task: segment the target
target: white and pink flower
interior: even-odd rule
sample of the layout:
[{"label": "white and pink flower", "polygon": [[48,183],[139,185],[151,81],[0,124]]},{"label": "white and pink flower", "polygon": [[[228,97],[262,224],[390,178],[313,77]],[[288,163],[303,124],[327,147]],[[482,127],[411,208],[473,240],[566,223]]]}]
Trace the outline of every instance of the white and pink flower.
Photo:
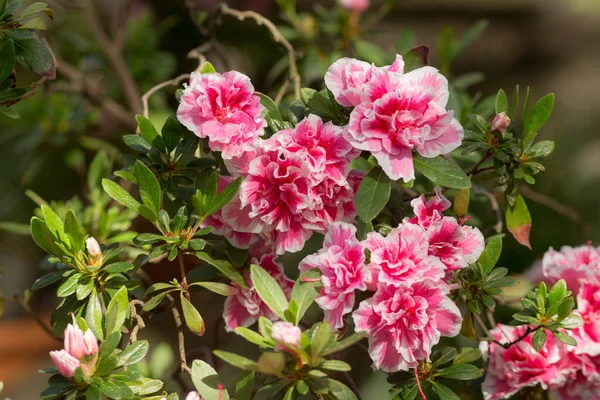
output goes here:
[{"label": "white and pink flower", "polygon": [[[489,364],[485,379],[482,385],[482,389],[485,400],[506,399],[525,388],[539,385],[544,389],[561,386],[567,381],[568,376],[579,368],[578,362],[569,352],[568,347],[556,339],[552,333],[548,332],[545,345],[539,352],[534,348],[532,342],[533,334],[529,334],[523,339],[512,345],[507,349],[495,343],[481,342],[480,347],[485,358],[489,359]],[[501,343],[509,343],[517,341],[527,330],[528,326],[511,326],[499,324],[496,328],[490,331],[493,338]]]},{"label": "white and pink flower", "polygon": [[444,266],[437,257],[429,255],[429,241],[427,231],[418,225],[405,223],[395,228],[385,237],[377,232],[369,233],[365,242],[366,248],[371,252],[369,268],[372,276],[372,286],[382,283],[398,287],[425,279],[436,281],[440,280],[444,275]]},{"label": "white and pink flower", "polygon": [[460,146],[463,136],[463,129],[459,122],[453,118],[453,112],[446,110],[449,93],[447,79],[433,67],[423,67],[404,74],[404,64],[401,57],[397,56],[396,62],[387,68],[377,68],[361,61],[350,59],[340,59],[330,67],[325,79],[326,83],[338,102],[345,106],[356,106],[350,116],[346,138],[357,149],[369,151],[378,160],[379,164],[391,179],[396,180],[401,178],[407,181],[414,179],[413,150],[425,157],[430,158],[450,152]]},{"label": "white and pink flower", "polygon": [[[236,293],[228,297],[225,302],[223,316],[225,323],[225,329],[229,332],[233,331],[238,327],[247,327],[253,324],[262,316],[272,321],[279,319],[276,315],[262,300],[258,294],[252,281],[249,271],[245,271],[245,280],[249,288],[246,289],[234,283],[230,284],[236,289]],[[276,255],[272,254],[265,254],[259,259],[254,258],[251,263],[259,265],[264,269],[278,282],[285,294],[289,297],[294,281],[287,278],[283,270],[283,266],[275,260]]]},{"label": "white and pink flower", "polygon": [[275,351],[294,351],[300,347],[301,329],[288,322],[278,321],[273,324],[271,335],[275,342]]},{"label": "white and pink flower", "polygon": [[208,143],[211,150],[221,152],[223,159],[229,159],[240,156],[245,152],[253,150],[258,137],[263,135],[266,122],[261,115],[262,108],[259,97],[255,95],[254,87],[247,76],[236,71],[231,71],[223,74],[215,73],[201,74],[197,72],[192,72],[189,85],[185,86],[177,112],[177,118],[182,124],[200,138],[208,138]]},{"label": "white and pink flower", "polygon": [[591,356],[600,356],[600,284],[597,282],[582,282],[576,297],[577,301],[577,306],[575,313],[583,318],[583,326],[573,329],[571,334],[577,341],[577,345],[573,351],[577,354],[583,354]]},{"label": "white and pink flower", "polygon": [[363,301],[353,315],[357,332],[367,332],[369,344],[369,353],[374,363],[373,366],[386,372],[392,372],[414,368],[423,360],[428,360],[433,346],[438,343],[441,336],[453,337],[459,333],[462,322],[460,311],[448,296],[448,288],[444,283],[427,280],[407,282],[398,287],[380,283],[377,291],[372,298]]},{"label": "white and pink flower", "polygon": [[369,277],[365,264],[365,246],[356,239],[356,227],[347,223],[337,222],[330,226],[329,230],[325,237],[323,248],[317,253],[308,256],[301,261],[299,266],[301,274],[316,267],[321,273],[321,281],[323,285],[315,302],[325,311],[325,319],[329,321],[333,329],[338,329],[344,326],[343,317],[352,311],[355,301],[355,290],[366,290]]},{"label": "white and pink flower", "polygon": [[341,2],[342,6],[352,11],[354,11],[360,13],[364,12],[369,6],[370,0],[341,0]]},{"label": "white and pink flower", "polygon": [[567,287],[576,294],[582,282],[600,282],[600,248],[595,248],[590,244],[581,246],[577,247],[563,246],[558,252],[551,248],[545,253],[542,262],[542,267],[546,282],[552,284],[562,279],[566,281]]},{"label": "white and pink flower", "polygon": [[408,222],[419,225],[426,229],[433,223],[439,221],[443,218],[443,212],[451,207],[451,203],[443,194],[441,188],[436,187],[434,191],[436,195],[427,201],[424,193],[417,198],[413,199],[410,203],[413,209],[414,217],[406,220]]}]

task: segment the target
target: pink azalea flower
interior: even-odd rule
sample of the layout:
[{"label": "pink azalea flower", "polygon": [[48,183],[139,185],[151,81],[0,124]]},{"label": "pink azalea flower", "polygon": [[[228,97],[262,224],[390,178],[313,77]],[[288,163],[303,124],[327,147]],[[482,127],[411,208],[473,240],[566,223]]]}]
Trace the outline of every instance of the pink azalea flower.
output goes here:
[{"label": "pink azalea flower", "polygon": [[577,247],[563,246],[558,252],[551,248],[545,253],[542,262],[543,273],[546,278],[547,283],[553,284],[561,279],[565,280],[569,289],[576,293],[580,286],[582,281],[598,281],[600,278],[600,248],[594,248],[590,244]]},{"label": "pink azalea flower", "polygon": [[384,283],[395,286],[400,286],[405,283],[410,283],[426,278],[436,281],[444,277],[444,266],[437,257],[429,255],[428,234],[422,227],[412,224],[402,224],[395,228],[385,237],[376,232],[369,233],[365,242],[366,247],[371,253],[369,267],[372,273],[374,283]]},{"label": "pink azalea flower", "polygon": [[404,69],[404,61],[399,54],[392,65],[383,68],[379,68],[372,64],[352,58],[345,57],[338,60],[330,66],[324,78],[326,86],[332,93],[336,101],[342,106],[349,107],[357,106],[368,99],[368,94],[365,90],[365,85],[371,81],[374,72],[380,69],[387,70],[398,73],[403,73]]},{"label": "pink azalea flower", "polygon": [[208,138],[210,150],[222,152],[223,159],[229,159],[240,156],[245,152],[253,150],[256,139],[263,134],[266,122],[261,115],[262,108],[259,97],[254,94],[254,89],[248,77],[236,71],[231,71],[223,74],[215,73],[203,74],[192,72],[189,85],[185,87],[177,113],[178,120],[188,129],[201,138]]},{"label": "pink azalea flower", "polygon": [[[64,334],[64,349],[57,351],[51,351],[50,355],[54,364],[58,369],[60,374],[68,378],[73,377],[76,369],[82,365],[81,360],[89,356],[96,356],[99,350],[97,340],[91,330],[86,330],[85,334],[75,323],[73,324],[68,324]],[[95,359],[91,359],[92,364],[95,364]]]},{"label": "pink azalea flower", "polygon": [[[249,248],[251,242],[254,234],[246,232],[238,232],[222,218],[222,211],[220,210],[205,219],[201,225],[201,227],[212,226],[214,234],[223,236],[234,246],[238,248],[245,249]],[[233,178],[228,176],[219,176],[218,181],[218,189],[217,193],[220,193],[226,185],[233,181]]]},{"label": "pink azalea flower", "polygon": [[276,343],[275,348],[276,351],[287,350],[292,350],[300,347],[300,338],[302,333],[301,329],[288,322],[278,321],[273,324],[272,331],[271,335],[275,342]]},{"label": "pink azalea flower", "polygon": [[552,399],[563,400],[600,400],[600,357],[592,357],[585,355],[578,355],[574,362],[581,364],[576,371],[571,373],[564,385],[558,385],[551,393]]},{"label": "pink azalea flower", "polygon": [[[481,342],[480,347],[485,358],[489,358],[489,366],[482,387],[483,395],[486,400],[507,399],[524,388],[540,385],[545,390],[550,387],[559,386],[565,383],[569,374],[578,369],[578,361],[570,355],[567,347],[557,339],[548,331],[546,343],[540,352],[536,351],[532,344],[533,333],[506,349],[494,343]],[[493,338],[503,343],[509,343],[514,341],[525,333],[527,326],[510,326],[498,324],[496,328],[491,331]]]},{"label": "pink azalea flower", "polygon": [[467,267],[469,263],[475,263],[485,248],[484,238],[479,229],[472,227],[459,225],[456,219],[452,217],[443,217],[442,219],[432,224],[427,231],[429,239],[429,254],[439,258],[446,268],[446,272],[450,272],[459,269]]},{"label": "pink azalea flower", "polygon": [[370,0],[341,0],[341,2],[342,6],[352,11],[354,11],[360,13],[364,12],[369,6]]},{"label": "pink azalea flower", "polygon": [[344,326],[343,317],[354,308],[356,290],[366,290],[366,283],[369,277],[365,265],[365,246],[356,239],[356,227],[348,223],[336,222],[331,225],[325,237],[323,248],[317,253],[308,256],[301,261],[299,267],[302,274],[317,267],[321,272],[321,281],[323,285],[315,302],[325,311],[325,319],[329,321],[333,329],[338,329]]},{"label": "pink azalea flower", "polygon": [[353,315],[357,332],[367,332],[369,344],[369,353],[374,363],[374,367],[387,372],[406,370],[416,367],[420,361],[429,359],[432,347],[439,342],[441,336],[453,337],[459,333],[462,322],[460,311],[447,295],[448,287],[442,283],[426,279],[421,281],[404,283],[398,287],[380,283],[377,291],[372,298],[363,301]]},{"label": "pink azalea flower", "polygon": [[267,150],[284,149],[291,153],[300,155],[308,163],[311,170],[316,172],[310,177],[316,182],[320,182],[325,179],[330,179],[339,184],[344,184],[347,176],[350,162],[360,154],[343,136],[344,129],[329,122],[323,123],[320,117],[315,114],[311,114],[301,121],[292,129],[281,130],[268,139],[262,142],[262,147]]},{"label": "pink azalea flower", "polygon": [[584,322],[582,326],[572,330],[572,335],[577,341],[577,345],[573,351],[577,354],[585,354],[591,356],[600,356],[600,284],[597,282],[583,282],[580,287],[577,296],[577,308],[574,312],[583,318]]},{"label": "pink azalea flower", "polygon": [[199,394],[199,393],[195,391],[191,391],[193,392],[188,393],[185,400],[203,400],[203,399]]},{"label": "pink azalea flower", "polygon": [[437,187],[435,189],[435,197],[427,200],[424,194],[412,200],[411,204],[414,213],[414,217],[407,220],[408,222],[419,225],[426,229],[433,223],[439,221],[443,218],[443,212],[451,207],[451,203],[443,194],[441,188]]},{"label": "pink azalea flower", "polygon": [[90,263],[94,265],[98,266],[102,265],[102,252],[99,244],[94,237],[87,238],[85,243],[88,256]]},{"label": "pink azalea flower", "polygon": [[[245,279],[249,288],[245,289],[234,283],[230,284],[236,288],[236,294],[228,297],[225,302],[223,316],[225,323],[225,329],[229,332],[234,331],[238,326],[247,327],[253,324],[262,316],[272,321],[279,319],[274,312],[263,302],[257,293],[248,270],[245,275]],[[285,276],[282,265],[275,261],[276,255],[272,254],[264,254],[260,260],[252,259],[253,264],[259,265],[267,271],[271,276],[277,280],[284,292],[289,298],[294,282]]]},{"label": "pink azalea flower", "polygon": [[364,90],[368,99],[356,107],[351,113],[347,137],[350,143],[358,149],[369,151],[378,160],[379,164],[389,177],[394,180],[401,178],[406,181],[414,180],[414,168],[411,151],[416,150],[420,155],[429,158],[448,153],[460,146],[463,138],[463,129],[459,122],[453,118],[453,112],[445,109],[448,99],[448,84],[446,78],[433,67],[422,67],[403,75],[389,70],[380,69],[374,72]]}]

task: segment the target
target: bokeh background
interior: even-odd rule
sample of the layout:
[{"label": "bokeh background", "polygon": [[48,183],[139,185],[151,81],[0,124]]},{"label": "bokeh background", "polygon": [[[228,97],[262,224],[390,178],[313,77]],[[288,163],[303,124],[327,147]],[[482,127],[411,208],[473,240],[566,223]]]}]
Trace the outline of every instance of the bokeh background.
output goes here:
[{"label": "bokeh background", "polygon": [[[523,272],[551,246],[573,245],[588,241],[600,243],[600,141],[600,42],[600,1],[594,0],[411,0],[399,2],[384,19],[368,31],[367,38],[380,46],[391,57],[408,30],[414,32],[417,43],[431,46],[432,64],[436,66],[436,42],[439,32],[448,24],[459,34],[481,18],[489,20],[487,31],[452,64],[453,76],[476,71],[485,74],[485,80],[472,87],[469,92],[490,95],[500,89],[531,85],[534,99],[553,91],[556,95],[555,113],[538,138],[556,140],[556,150],[545,162],[546,172],[538,175],[534,190],[556,199],[556,205],[529,192],[528,203],[533,217],[532,252],[507,237],[501,263],[515,274]],[[0,291],[10,300],[14,293],[23,293],[41,273],[40,262],[43,255],[28,236],[16,234],[28,222],[36,205],[30,190],[46,201],[71,199],[75,194],[84,199],[86,165],[98,149],[106,149],[116,160],[123,147],[120,136],[132,132],[101,109],[90,104],[59,70],[58,79],[15,107],[23,116],[17,121],[0,115],[0,238]],[[142,93],[160,82],[195,69],[198,61],[187,57],[189,51],[208,42],[193,23],[189,8],[211,10],[217,2],[206,0],[140,0],[129,2],[127,15],[115,15],[126,0],[105,0],[97,3],[103,21],[126,28],[124,57]],[[8,300],[4,316],[0,320],[0,380],[5,382],[4,396],[19,400],[36,398],[45,385],[45,377],[35,371],[50,364],[47,351],[59,347],[20,306]],[[65,1],[47,0],[57,15],[45,34],[57,55],[83,72],[105,97],[126,105],[121,88],[108,66],[84,18]],[[273,95],[277,92],[275,62],[286,55],[280,46],[273,43],[267,31],[251,22],[243,23],[228,17],[215,29],[216,39],[232,67],[249,75],[257,89]],[[153,343],[164,342],[149,359],[154,375],[170,376],[172,356],[168,348],[175,338],[175,329],[167,315],[157,315],[143,332]],[[365,373],[370,370],[364,356],[357,353],[354,373],[364,399],[386,399],[385,376]],[[197,341],[198,357],[208,357],[206,346],[241,348],[242,341],[220,329]],[[150,118],[158,124],[176,109],[173,87],[152,98]],[[234,8],[255,10],[278,21],[279,10],[274,0],[227,2]],[[45,319],[55,302],[51,291],[34,294],[30,302],[32,309]],[[218,321],[222,300],[208,295],[198,300],[207,321]],[[319,63],[330,55],[307,52],[299,62],[309,76],[320,76]],[[166,279],[174,273],[170,264],[151,265],[151,274]],[[314,6],[329,7],[334,3],[298,0],[299,11],[310,11]],[[229,66],[212,50],[205,54],[220,72]],[[238,373],[224,366],[223,373],[231,381]],[[21,80],[36,80],[25,71],[17,71]],[[306,82],[318,86],[319,82]]]}]

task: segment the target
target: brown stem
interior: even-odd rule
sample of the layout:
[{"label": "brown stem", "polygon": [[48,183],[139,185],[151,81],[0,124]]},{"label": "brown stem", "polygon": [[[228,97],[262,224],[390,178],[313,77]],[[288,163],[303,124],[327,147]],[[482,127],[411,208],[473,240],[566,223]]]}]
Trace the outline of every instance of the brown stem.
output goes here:
[{"label": "brown stem", "polygon": [[498,202],[495,196],[490,192],[483,187],[473,184],[472,188],[475,194],[479,196],[483,196],[487,197],[490,203],[491,208],[496,218],[496,223],[493,227],[494,231],[498,234],[502,232],[503,228],[503,216]]},{"label": "brown stem", "polygon": [[467,174],[469,176],[473,176],[485,170],[489,170],[491,168],[485,168],[480,170],[479,167],[492,155],[491,151],[488,151],[482,158]]},{"label": "brown stem", "polygon": [[135,319],[136,323],[132,329],[130,334],[129,343],[132,344],[137,342],[137,335],[140,329],[145,327],[144,321],[141,316],[137,314],[136,304],[142,307],[144,306],[144,302],[140,300],[133,300],[129,303],[132,317]]},{"label": "brown stem", "polygon": [[82,8],[91,27],[99,43],[101,48],[112,67],[119,82],[122,87],[128,104],[131,111],[136,114],[140,114],[142,110],[140,98],[141,96],[138,88],[133,78],[129,69],[122,56],[119,43],[110,39],[104,30],[98,18],[98,13],[93,4],[93,0],[83,0]]},{"label": "brown stem", "polygon": [[181,370],[187,372],[191,374],[191,370],[187,363],[185,345],[185,340],[184,336],[183,323],[178,309],[177,308],[173,297],[170,294],[166,296],[171,305],[171,309],[176,326],[178,333],[178,346]]},{"label": "brown stem", "polygon": [[15,294],[13,298],[15,302],[16,302],[31,316],[46,333],[59,342],[62,341],[61,339],[56,337],[51,329],[42,319],[29,305],[24,298],[16,294]]},{"label": "brown stem", "polygon": [[149,90],[141,97],[142,105],[143,110],[142,115],[147,118],[149,117],[148,101],[150,97],[161,89],[170,86],[177,86],[184,80],[190,78],[190,74],[182,74],[175,78],[161,83],[153,87]]},{"label": "brown stem", "polygon": [[242,21],[248,18],[255,20],[258,25],[264,25],[271,33],[275,42],[277,42],[283,45],[287,51],[289,63],[289,75],[294,87],[294,93],[296,100],[300,100],[301,98],[300,92],[301,78],[298,72],[296,61],[296,55],[293,47],[270,20],[253,11],[241,11],[230,8],[227,4],[221,3],[218,9],[221,13],[235,17],[239,20]]},{"label": "brown stem", "polygon": [[552,198],[535,191],[526,185],[519,186],[519,191],[524,197],[537,203],[543,205],[556,212],[568,218],[572,222],[580,228],[581,235],[584,240],[588,237],[590,230],[590,226],[586,223],[577,210],[573,209],[573,208],[563,204]]}]

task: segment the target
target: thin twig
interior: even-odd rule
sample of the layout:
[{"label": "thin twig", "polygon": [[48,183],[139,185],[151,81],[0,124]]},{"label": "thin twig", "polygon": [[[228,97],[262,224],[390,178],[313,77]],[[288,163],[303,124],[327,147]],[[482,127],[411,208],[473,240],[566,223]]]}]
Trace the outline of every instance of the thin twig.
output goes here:
[{"label": "thin twig", "polygon": [[417,384],[420,395],[423,400],[427,400],[427,399],[422,389],[419,378],[417,370],[417,368],[414,368],[415,379]]},{"label": "thin twig", "polygon": [[289,62],[289,74],[294,87],[294,93],[296,100],[300,100],[301,97],[300,92],[301,78],[298,72],[296,61],[296,54],[294,48],[285,38],[271,21],[259,14],[253,11],[241,11],[230,8],[227,4],[221,3],[218,9],[221,13],[235,17],[241,21],[242,21],[248,18],[255,20],[258,25],[264,25],[271,32],[274,41],[283,45],[287,51]]},{"label": "thin twig", "polygon": [[568,218],[572,222],[580,228],[581,235],[584,240],[588,237],[590,230],[590,226],[586,223],[577,210],[573,208],[563,204],[556,200],[550,197],[535,191],[526,185],[519,186],[519,191],[524,197],[537,203],[543,205],[556,212]]},{"label": "thin twig", "polygon": [[130,109],[133,113],[138,114],[142,112],[142,108],[140,102],[141,95],[128,67],[123,58],[118,43],[111,40],[103,28],[98,17],[98,13],[93,4],[93,0],[82,0],[82,8],[91,27],[100,45],[100,47],[110,63],[123,89],[124,94]]},{"label": "thin twig", "polygon": [[503,228],[503,216],[497,199],[493,194],[483,187],[475,184],[473,184],[472,187],[475,194],[479,196],[483,196],[487,197],[490,203],[491,208],[496,218],[496,223],[493,227],[494,231],[498,234],[502,232]]},{"label": "thin twig", "polygon": [[41,79],[31,84],[30,90],[17,99],[3,103],[3,105],[7,106],[11,106],[34,95],[38,90],[41,85],[47,81],[47,77],[42,77]]},{"label": "thin twig", "polygon": [[137,335],[140,329],[144,328],[145,326],[144,320],[142,318],[137,312],[136,305],[144,306],[144,301],[134,299],[129,303],[132,317],[135,319],[136,323],[134,327],[133,327],[131,331],[129,340],[130,344],[137,342]]},{"label": "thin twig", "polygon": [[488,168],[483,169],[479,169],[479,168],[492,154],[491,150],[489,150],[479,161],[467,174],[469,176],[473,176],[485,170],[488,170]]},{"label": "thin twig", "polygon": [[161,83],[153,87],[149,90],[141,97],[142,105],[142,115],[147,118],[149,117],[148,101],[151,96],[163,88],[170,86],[176,86],[180,84],[184,80],[190,78],[190,74],[182,74],[175,78]]},{"label": "thin twig", "polygon": [[21,305],[21,306],[38,324],[46,333],[59,342],[62,341],[61,339],[56,337],[51,329],[42,319],[29,305],[25,300],[25,299],[17,294],[15,294],[13,298],[15,302]]},{"label": "thin twig", "polygon": [[171,305],[171,309],[176,326],[178,333],[178,346],[181,370],[187,372],[191,374],[191,370],[187,363],[185,345],[185,340],[184,335],[183,324],[180,313],[176,306],[174,298],[170,294],[166,296]]},{"label": "thin twig", "polygon": [[279,106],[289,87],[289,80],[285,80],[278,92],[274,100],[275,106]]}]

